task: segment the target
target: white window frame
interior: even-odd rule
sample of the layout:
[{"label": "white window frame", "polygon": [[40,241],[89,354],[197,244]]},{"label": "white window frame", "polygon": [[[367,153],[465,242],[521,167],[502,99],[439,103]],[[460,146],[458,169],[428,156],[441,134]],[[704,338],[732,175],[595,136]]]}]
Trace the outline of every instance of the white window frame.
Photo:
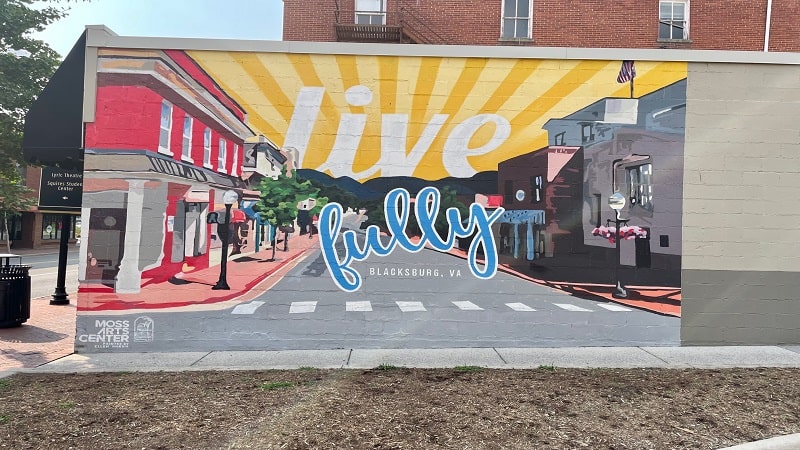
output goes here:
[{"label": "white window frame", "polygon": [[[354,0],[355,19],[355,24],[359,24],[366,25],[359,22],[359,16],[369,17],[369,25],[386,25],[386,15],[387,11],[386,4],[386,0],[380,0],[380,5],[379,10],[369,9],[359,9],[359,2],[362,0]],[[381,21],[379,24],[373,22],[375,17],[380,17]]]},{"label": "white window frame", "polygon": [[238,167],[237,169],[238,163],[239,145],[234,143],[233,146],[233,161],[230,174],[234,176],[238,176]]},{"label": "white window frame", "polygon": [[[658,38],[659,40],[680,41],[685,41],[689,40],[690,22],[690,0],[660,0],[658,12],[659,16],[658,24],[659,22]],[[684,4],[683,33],[682,37],[676,38],[672,36],[672,31],[673,23],[677,21],[674,20],[674,8],[675,4]],[[668,4],[671,6],[670,10],[671,12],[670,17],[665,19],[661,15],[661,8],[663,4]],[[662,24],[667,24],[670,28],[670,37],[661,37],[661,28]]]},{"label": "white window frame", "polygon": [[211,149],[212,133],[210,128],[206,127],[203,134],[204,140],[203,146],[204,150],[203,157],[203,166],[207,168],[212,168],[211,161]]},{"label": "white window frame", "polygon": [[[172,156],[174,155],[170,149],[171,141],[171,135],[173,124],[173,105],[169,102],[165,100],[162,100],[160,115],[160,123],[159,134],[158,151],[161,153]],[[165,118],[165,106],[168,114],[166,127],[164,126]],[[162,139],[165,134],[166,136],[166,146],[162,145]]]},{"label": "white window frame", "polygon": [[[513,40],[526,39],[532,39],[533,13],[533,0],[514,0],[518,7],[519,2],[528,1],[529,14],[527,17],[506,15],[506,7],[505,9],[506,0],[502,0],[501,7],[501,20],[500,35],[501,39],[509,39]],[[516,21],[524,19],[528,21],[527,36],[516,36]],[[505,24],[506,20],[514,20],[515,26],[511,37],[505,37]]]},{"label": "white window frame", "polygon": [[217,171],[221,173],[226,173],[227,153],[227,141],[223,138],[219,138],[218,157],[218,162],[217,160],[218,166]]},{"label": "white window frame", "polygon": [[190,115],[186,114],[184,118],[182,141],[182,160],[193,164],[193,160],[191,156],[192,146],[192,138],[193,124],[194,120]]}]

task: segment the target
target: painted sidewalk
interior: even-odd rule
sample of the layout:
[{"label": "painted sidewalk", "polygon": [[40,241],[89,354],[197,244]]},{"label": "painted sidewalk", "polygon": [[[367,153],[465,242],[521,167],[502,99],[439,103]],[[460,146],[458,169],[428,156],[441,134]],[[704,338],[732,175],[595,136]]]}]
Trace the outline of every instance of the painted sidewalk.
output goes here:
[{"label": "painted sidewalk", "polygon": [[145,310],[171,308],[189,308],[193,310],[227,308],[235,304],[251,300],[267,289],[258,285],[272,275],[288,270],[301,260],[308,251],[319,248],[319,241],[316,236],[310,240],[307,235],[289,237],[289,251],[282,251],[283,244],[279,241],[275,255],[275,260],[272,260],[272,249],[266,249],[253,253],[228,257],[226,281],[231,290],[211,290],[219,278],[220,266],[216,265],[205,269],[182,273],[165,282],[145,284],[137,294],[125,294],[110,292],[85,292],[81,290],[81,298],[77,309],[83,313],[100,312],[106,313],[117,311],[128,313],[137,310]]}]

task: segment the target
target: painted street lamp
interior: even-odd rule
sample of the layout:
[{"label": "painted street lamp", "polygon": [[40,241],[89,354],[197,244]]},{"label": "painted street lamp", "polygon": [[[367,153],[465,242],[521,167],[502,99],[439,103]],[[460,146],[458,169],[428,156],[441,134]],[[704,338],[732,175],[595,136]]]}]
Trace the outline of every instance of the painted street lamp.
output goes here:
[{"label": "painted street lamp", "polygon": [[227,268],[228,248],[230,236],[231,207],[238,199],[238,193],[233,190],[228,190],[223,193],[222,200],[225,205],[225,217],[224,224],[218,224],[218,226],[222,225],[224,232],[217,232],[221,239],[222,248],[220,274],[217,282],[212,288],[212,290],[231,290],[227,282]]},{"label": "painted street lamp", "polygon": [[624,195],[619,192],[615,192],[609,197],[608,202],[609,207],[615,211],[615,237],[616,255],[614,267],[614,279],[616,286],[612,294],[613,298],[627,298],[628,296],[627,292],[620,280],[619,273],[619,269],[621,257],[621,246],[620,248],[621,235],[620,230],[621,224],[627,223],[629,219],[621,219],[620,212],[626,204],[626,199]]}]

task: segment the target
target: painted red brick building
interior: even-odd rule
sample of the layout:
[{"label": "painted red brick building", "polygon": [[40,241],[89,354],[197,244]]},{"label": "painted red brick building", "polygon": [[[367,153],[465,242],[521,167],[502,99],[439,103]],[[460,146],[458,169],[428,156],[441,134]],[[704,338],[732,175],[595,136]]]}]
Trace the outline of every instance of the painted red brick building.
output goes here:
[{"label": "painted red brick building", "polygon": [[797,31],[797,17],[800,12],[800,3],[795,0],[586,0],[566,2],[562,0],[284,0],[284,41],[417,43],[424,44],[495,45],[515,45],[549,47],[619,48],[665,48],[787,52],[800,51],[800,35]]}]

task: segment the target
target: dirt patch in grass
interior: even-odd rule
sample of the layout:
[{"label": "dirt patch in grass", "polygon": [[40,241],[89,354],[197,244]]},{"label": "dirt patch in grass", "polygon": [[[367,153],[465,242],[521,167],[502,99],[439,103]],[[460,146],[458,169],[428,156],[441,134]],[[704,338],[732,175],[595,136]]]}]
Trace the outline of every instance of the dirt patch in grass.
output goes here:
[{"label": "dirt patch in grass", "polygon": [[53,374],[20,374],[0,380],[0,448],[113,448],[117,449],[230,448],[552,448],[631,449],[694,448],[711,449],[800,431],[800,369],[667,370],[663,369],[585,369],[493,370],[470,367],[447,369],[409,369],[386,366],[373,370],[225,371],[221,372]]}]

